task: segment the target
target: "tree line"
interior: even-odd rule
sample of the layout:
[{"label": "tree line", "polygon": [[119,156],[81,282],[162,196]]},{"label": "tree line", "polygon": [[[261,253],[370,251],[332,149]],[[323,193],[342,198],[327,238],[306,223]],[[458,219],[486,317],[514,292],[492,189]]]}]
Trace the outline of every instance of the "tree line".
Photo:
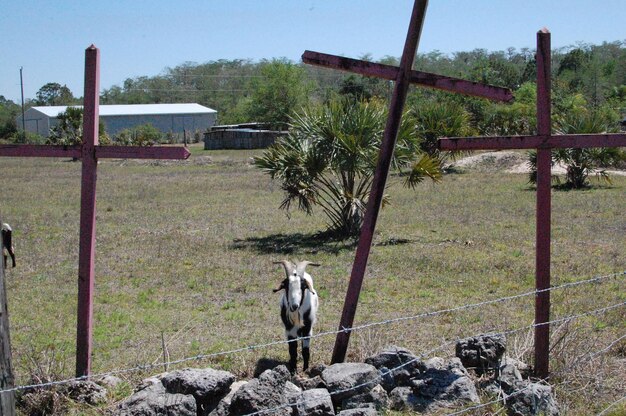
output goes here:
[{"label": "tree line", "polygon": [[[279,127],[288,125],[291,115],[303,108],[327,103],[338,97],[349,97],[359,100],[388,100],[393,86],[389,81],[358,76],[292,62],[283,58],[255,62],[248,60],[220,60],[199,64],[189,62],[170,68],[165,68],[160,75],[128,78],[120,85],[115,85],[102,91],[101,104],[126,104],[195,102],[217,110],[220,124],[231,124],[254,121],[271,123]],[[532,128],[531,110],[523,105],[534,84],[535,76],[534,50],[525,48],[518,50],[510,48],[505,51],[490,52],[484,49],[446,54],[437,51],[417,55],[414,67],[420,70],[511,88],[516,92],[517,103],[507,106],[498,106],[480,100],[454,97],[450,94],[413,88],[409,100],[442,100],[459,102],[470,114],[473,127],[481,134],[522,133]],[[594,45],[582,44],[553,51],[553,96],[556,112],[564,112],[574,106],[601,107],[614,112],[614,119],[623,118],[626,107],[626,40]],[[40,88],[35,99],[27,100],[27,106],[80,104],[82,98],[74,96],[67,86],[51,81]],[[20,106],[0,95],[0,140],[13,138],[20,126],[15,126],[15,117],[19,114]],[[398,63],[398,58],[387,56],[377,62],[394,65]],[[366,55],[359,58],[372,60],[371,56]]]}]

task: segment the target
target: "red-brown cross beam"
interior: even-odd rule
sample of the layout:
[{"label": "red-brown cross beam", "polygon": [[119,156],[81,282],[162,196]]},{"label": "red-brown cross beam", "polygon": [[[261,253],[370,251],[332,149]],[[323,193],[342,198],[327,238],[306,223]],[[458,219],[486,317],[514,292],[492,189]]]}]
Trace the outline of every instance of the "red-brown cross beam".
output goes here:
[{"label": "red-brown cross beam", "polygon": [[[537,118],[538,134],[532,136],[444,138],[439,140],[439,149],[444,150],[468,150],[537,149],[537,189],[536,212],[536,291],[550,288],[550,239],[551,217],[551,149],[557,148],[621,147],[626,146],[626,134],[599,134],[551,135],[551,104],[550,69],[551,65],[550,44],[550,34],[546,28],[537,33]],[[550,291],[537,292],[535,300],[535,372],[538,377],[545,378],[549,375],[549,333]]]},{"label": "red-brown cross beam", "polygon": [[83,141],[81,145],[67,146],[27,145],[0,145],[0,156],[25,157],[64,157],[81,158],[82,164],[80,234],[78,288],[76,359],[76,376],[89,376],[91,368],[92,334],[93,328],[94,269],[95,249],[97,160],[101,158],[171,159],[187,159],[190,154],[184,147],[148,147],[102,146],[98,145],[99,112],[99,75],[100,53],[96,46],[92,45],[85,52],[85,85],[84,102]]},{"label": "red-brown cross beam", "polygon": [[378,64],[308,51],[303,54],[302,58],[305,63],[332,68],[396,81],[391,101],[389,113],[383,136],[378,162],[375,172],[363,222],[339,328],[340,332],[337,337],[333,353],[332,363],[344,362],[352,327],[378,215],[388,174],[409,84],[413,84],[502,101],[509,101],[513,99],[511,90],[423,72],[411,71],[423,24],[428,0],[416,0],[413,8],[406,40],[399,67]]}]

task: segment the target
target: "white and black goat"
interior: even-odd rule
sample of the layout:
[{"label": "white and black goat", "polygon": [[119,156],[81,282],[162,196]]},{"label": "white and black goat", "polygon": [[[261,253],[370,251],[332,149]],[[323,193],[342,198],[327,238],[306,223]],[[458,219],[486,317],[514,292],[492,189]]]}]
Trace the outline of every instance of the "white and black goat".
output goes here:
[{"label": "white and black goat", "polygon": [[[274,293],[284,290],[280,300],[281,318],[285,328],[285,333],[288,340],[294,340],[300,337],[310,337],[312,333],[312,328],[316,321],[319,301],[318,296],[314,289],[312,277],[305,270],[307,265],[316,266],[320,265],[307,261],[303,261],[296,264],[284,260],[275,264],[283,264],[286,276]],[[297,341],[288,342],[290,356],[289,369],[294,374],[297,367]],[[304,338],[302,342],[303,370],[308,369],[310,354],[310,338]]]},{"label": "white and black goat", "polygon": [[5,250],[11,258],[12,262],[12,267],[16,267],[16,264],[14,252],[14,248],[12,244],[12,229],[9,224],[2,223],[1,228],[1,239],[0,250],[3,254],[4,267],[7,268],[7,254],[5,254]]}]

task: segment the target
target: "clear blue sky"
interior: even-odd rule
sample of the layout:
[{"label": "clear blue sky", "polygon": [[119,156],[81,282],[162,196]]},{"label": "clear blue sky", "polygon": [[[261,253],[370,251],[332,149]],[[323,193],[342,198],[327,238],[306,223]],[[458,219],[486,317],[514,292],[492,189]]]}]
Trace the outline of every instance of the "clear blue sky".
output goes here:
[{"label": "clear blue sky", "polygon": [[[66,84],[76,96],[83,96],[84,50],[92,43],[101,49],[101,88],[108,88],[130,77],[159,75],[165,68],[188,62],[201,63],[220,59],[285,57],[297,61],[305,49],[354,57],[369,53],[376,59],[386,55],[397,56],[401,54],[413,0],[134,0],[79,0],[0,0],[0,94],[16,102],[20,101],[19,68],[24,67],[25,98],[34,98],[37,90],[47,82]],[[626,1],[618,0],[430,0],[419,50],[423,53],[439,50],[445,53],[483,48],[491,51],[525,47],[534,48],[536,32],[544,26],[551,30],[553,47],[574,45],[579,42],[598,44],[604,41],[626,41]]]}]

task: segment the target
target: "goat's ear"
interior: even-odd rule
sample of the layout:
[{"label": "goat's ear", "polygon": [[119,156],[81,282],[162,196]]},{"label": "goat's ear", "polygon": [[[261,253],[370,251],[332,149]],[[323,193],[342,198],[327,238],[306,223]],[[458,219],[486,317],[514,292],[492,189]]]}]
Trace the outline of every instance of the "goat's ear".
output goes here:
[{"label": "goat's ear", "polygon": [[273,288],[273,293],[280,292],[278,291],[282,290],[286,289],[286,282],[284,279],[279,286],[278,288],[274,289]]},{"label": "goat's ear", "polygon": [[316,293],[314,289],[313,288],[311,281],[310,281],[307,279],[301,279],[305,282],[304,283],[309,290],[312,294],[316,295]]}]

